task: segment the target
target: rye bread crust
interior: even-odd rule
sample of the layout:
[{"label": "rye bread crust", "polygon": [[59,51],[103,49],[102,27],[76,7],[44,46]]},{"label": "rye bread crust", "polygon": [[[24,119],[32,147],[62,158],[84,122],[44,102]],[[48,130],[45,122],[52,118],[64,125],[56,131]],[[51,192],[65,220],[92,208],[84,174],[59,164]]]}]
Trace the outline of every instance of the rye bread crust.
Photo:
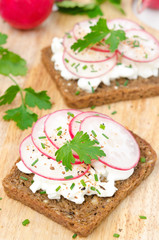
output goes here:
[{"label": "rye bread crust", "polygon": [[[47,195],[41,195],[39,191],[33,194],[29,187],[33,178],[33,174],[25,174],[19,171],[15,164],[11,171],[3,181],[3,186],[7,196],[17,200],[49,218],[64,226],[70,230],[76,233],[80,236],[85,237],[89,235],[100,223],[111,212],[117,207],[119,203],[137,187],[152,171],[154,167],[157,157],[155,152],[150,145],[144,140],[138,136],[134,134],[135,138],[139,145],[141,153],[141,157],[145,157],[146,161],[145,163],[138,163],[132,176],[126,180],[116,182],[117,191],[113,197],[98,197],[95,195],[89,196],[85,196],[85,201],[81,204],[76,204],[62,197],[60,200],[51,200],[47,198]],[[22,176],[28,178],[28,181],[23,180],[19,177]]]},{"label": "rye bread crust", "polygon": [[[78,87],[77,82],[78,81],[72,80],[67,81],[61,77],[60,72],[55,70],[54,64],[51,60],[52,53],[50,47],[42,49],[42,60],[47,70],[51,77],[55,82],[57,86],[67,105],[72,108],[81,108],[90,107],[94,105],[98,106],[100,105],[112,103],[120,101],[131,100],[156,96],[159,95],[159,76],[155,77],[153,76],[145,79],[139,76],[136,80],[129,80],[127,86],[123,85],[126,79],[127,78],[123,78],[117,79],[119,86],[116,86],[116,81],[111,81],[111,85],[107,86],[102,83],[100,84],[94,93],[88,93]],[[78,91],[80,91],[79,95],[74,94]]]}]

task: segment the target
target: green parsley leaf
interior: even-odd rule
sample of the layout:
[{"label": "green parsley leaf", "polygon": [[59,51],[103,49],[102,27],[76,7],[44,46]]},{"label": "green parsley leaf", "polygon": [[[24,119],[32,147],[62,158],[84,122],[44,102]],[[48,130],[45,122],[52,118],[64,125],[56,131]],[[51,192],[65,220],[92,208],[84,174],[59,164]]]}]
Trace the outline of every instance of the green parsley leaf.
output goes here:
[{"label": "green parsley leaf", "polygon": [[23,226],[25,226],[29,224],[30,223],[29,219],[25,219],[22,223]]},{"label": "green parsley leaf", "polygon": [[7,41],[8,36],[5,34],[0,33],[0,45],[2,45],[6,43]]},{"label": "green parsley leaf", "polygon": [[97,23],[96,25],[90,27],[91,31],[91,32],[84,36],[83,39],[79,39],[70,47],[75,51],[82,52],[85,48],[90,47],[97,43],[98,43],[102,40],[109,34],[109,36],[105,41],[110,47],[110,51],[113,52],[117,49],[120,42],[126,39],[125,32],[122,30],[110,30],[107,25],[107,20],[103,18],[100,18]]},{"label": "green parsley leaf", "polygon": [[82,163],[83,161],[87,164],[89,164],[91,163],[91,159],[95,159],[98,160],[98,157],[106,156],[106,155],[103,150],[99,149],[101,148],[97,146],[94,146],[95,144],[94,140],[90,140],[89,136],[87,133],[83,133],[83,131],[79,131],[81,132],[77,132],[77,133],[73,139],[69,142],[67,141],[62,147],[57,150],[55,154],[56,158],[56,161],[62,161],[62,164],[72,170],[72,166],[71,163],[75,163],[75,159],[73,155],[72,150],[76,152],[78,154],[79,158],[79,159]]},{"label": "green parsley leaf", "polygon": [[20,107],[13,109],[11,109],[5,112],[6,114],[3,118],[3,119],[8,121],[12,120],[16,122],[18,127],[23,130],[28,128],[32,126],[33,122],[37,121],[38,116],[30,110],[23,105],[20,106]]},{"label": "green parsley leaf", "polygon": [[2,51],[4,52],[0,54],[1,58],[0,59],[0,74],[7,76],[11,75],[10,74],[15,76],[22,75],[20,76],[26,75],[27,69],[26,65],[26,61],[18,55],[14,53],[9,51],[7,49]]},{"label": "green parsley leaf", "polygon": [[33,107],[37,106],[40,109],[50,109],[52,104],[51,105],[50,98],[47,94],[47,91],[35,92],[34,89],[30,88],[27,88],[23,90],[27,91],[26,92],[25,98],[25,102],[28,106]]},{"label": "green parsley leaf", "polygon": [[0,106],[4,105],[5,104],[11,104],[14,99],[19,91],[20,91],[19,87],[16,85],[12,85],[12,86],[8,88],[5,92],[5,94],[0,97]]},{"label": "green parsley leaf", "polygon": [[122,7],[121,6],[121,0],[107,0],[116,8],[124,15],[126,15],[126,14]]}]

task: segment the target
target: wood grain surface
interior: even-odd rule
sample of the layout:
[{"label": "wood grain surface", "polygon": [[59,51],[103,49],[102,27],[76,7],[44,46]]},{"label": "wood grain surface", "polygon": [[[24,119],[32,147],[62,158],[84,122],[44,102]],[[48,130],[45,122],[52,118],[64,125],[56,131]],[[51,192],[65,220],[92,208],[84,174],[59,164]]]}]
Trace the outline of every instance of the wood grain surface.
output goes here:
[{"label": "wood grain surface", "polygon": [[[20,97],[19,94],[10,106],[5,105],[0,108],[0,197],[3,197],[0,201],[0,240],[55,240],[65,240],[72,239],[73,233],[20,203],[8,198],[5,194],[1,183],[3,178],[9,171],[19,155],[18,151],[21,140],[30,133],[31,129],[22,131],[17,128],[14,122],[7,122],[2,119],[4,112],[11,107],[14,108],[20,104]],[[55,85],[47,73],[40,59],[40,52],[42,48],[51,44],[52,38],[56,36],[63,37],[64,33],[71,29],[75,23],[88,18],[85,16],[71,16],[58,13],[52,13],[48,19],[39,27],[34,30],[28,31],[21,31],[14,29],[0,18],[0,31],[9,35],[7,47],[11,50],[19,54],[27,60],[29,70],[26,77],[18,77],[18,81],[22,87],[26,87],[31,86],[38,91],[46,89],[51,97],[51,101],[54,103],[51,110],[47,111],[42,111],[36,110],[40,117],[50,112],[63,108],[67,108]],[[113,240],[113,233],[120,233],[119,240],[155,240],[159,239],[159,186],[159,161],[157,161],[156,166],[152,174],[128,197],[113,212],[87,239],[90,240]],[[149,142],[150,142],[159,155],[159,97],[111,104],[109,110],[108,105],[101,106],[94,110],[110,115],[113,111],[117,111],[113,118],[129,128]],[[123,7],[127,14],[125,17],[132,19],[142,24],[145,28],[159,39],[159,32],[146,26],[135,18],[131,10],[131,1],[123,0]],[[123,17],[123,15],[108,3],[104,3],[102,7],[104,12],[104,16],[108,19],[119,17]],[[10,79],[0,76],[0,96],[11,84]],[[22,226],[22,221],[27,218],[31,221],[27,227]],[[139,219],[139,215],[143,215],[148,216],[146,220]]]}]

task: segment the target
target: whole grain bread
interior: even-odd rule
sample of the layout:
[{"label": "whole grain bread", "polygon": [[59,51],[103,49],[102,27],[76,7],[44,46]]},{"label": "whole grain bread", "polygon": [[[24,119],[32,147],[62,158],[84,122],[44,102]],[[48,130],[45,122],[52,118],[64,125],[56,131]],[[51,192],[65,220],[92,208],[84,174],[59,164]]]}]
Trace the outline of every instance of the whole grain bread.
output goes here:
[{"label": "whole grain bread", "polygon": [[[33,178],[33,174],[25,174],[19,171],[15,164],[9,175],[4,178],[3,182],[4,190],[8,196],[14,199],[19,201],[51,219],[62,225],[81,236],[85,237],[89,235],[100,223],[113,209],[117,207],[119,203],[137,187],[152,171],[154,167],[155,163],[157,157],[155,152],[149,144],[138,136],[134,135],[139,145],[141,153],[141,157],[145,157],[146,161],[144,163],[140,162],[138,163],[132,176],[126,180],[122,181],[117,181],[116,186],[118,189],[115,194],[111,197],[98,197],[95,195],[89,196],[85,196],[85,201],[81,204],[76,204],[62,197],[60,200],[52,200],[48,199],[46,194],[41,195],[39,191],[34,194],[29,188],[30,185]],[[28,181],[21,179],[20,176],[28,178]]]},{"label": "whole grain bread", "polygon": [[[47,47],[42,50],[42,60],[47,70],[51,77],[55,82],[65,101],[68,106],[72,108],[81,108],[90,107],[94,105],[98,106],[100,105],[112,103],[120,101],[131,100],[150,97],[159,95],[159,76],[157,77],[151,76],[153,77],[145,78],[139,77],[135,80],[129,80],[127,85],[124,86],[126,79],[124,78],[117,79],[118,85],[120,86],[116,86],[116,81],[111,81],[110,87],[101,83],[96,90],[95,93],[88,93],[78,87],[77,82],[78,81],[72,80],[67,81],[60,75],[60,71],[55,71],[54,64],[51,60],[52,55],[51,48]],[[80,91],[79,95],[75,95],[77,91]]]}]

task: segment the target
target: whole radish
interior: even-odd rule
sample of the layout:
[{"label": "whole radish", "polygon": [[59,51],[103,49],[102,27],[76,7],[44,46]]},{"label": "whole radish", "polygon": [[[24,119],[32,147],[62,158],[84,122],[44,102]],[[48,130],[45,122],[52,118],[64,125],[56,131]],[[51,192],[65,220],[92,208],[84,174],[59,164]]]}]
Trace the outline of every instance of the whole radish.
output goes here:
[{"label": "whole radish", "polygon": [[12,26],[19,29],[31,29],[39,25],[47,18],[51,11],[53,6],[54,0],[0,0],[0,14],[2,18]]},{"label": "whole radish", "polygon": [[150,8],[155,10],[159,9],[159,1],[157,0],[139,0],[137,5],[137,9],[139,13],[140,13],[146,9],[146,8]]}]

